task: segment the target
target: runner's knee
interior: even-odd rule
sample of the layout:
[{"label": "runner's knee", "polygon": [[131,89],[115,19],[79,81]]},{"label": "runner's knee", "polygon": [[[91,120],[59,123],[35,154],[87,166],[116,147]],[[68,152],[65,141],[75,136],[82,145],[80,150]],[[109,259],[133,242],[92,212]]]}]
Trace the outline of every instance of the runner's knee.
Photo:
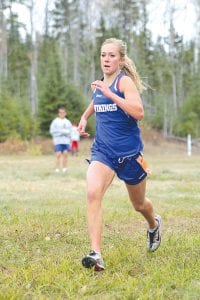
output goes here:
[{"label": "runner's knee", "polygon": [[103,195],[103,191],[100,190],[102,189],[89,188],[87,194],[87,198],[89,203],[93,203],[94,201],[98,201],[102,199]]},{"label": "runner's knee", "polygon": [[142,212],[144,209],[144,203],[133,203],[134,209],[138,212]]}]

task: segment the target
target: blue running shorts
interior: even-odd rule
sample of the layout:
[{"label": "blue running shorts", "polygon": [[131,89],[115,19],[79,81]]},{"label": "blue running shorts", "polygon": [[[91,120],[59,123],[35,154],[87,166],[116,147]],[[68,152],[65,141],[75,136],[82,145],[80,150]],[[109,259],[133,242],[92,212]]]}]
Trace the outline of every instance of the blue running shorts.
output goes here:
[{"label": "blue running shorts", "polygon": [[57,152],[62,152],[63,153],[65,151],[70,151],[70,145],[68,144],[56,144],[58,145],[54,145],[54,151]]},{"label": "blue running shorts", "polygon": [[101,152],[97,151],[92,151],[92,155],[91,160],[90,162],[94,161],[98,161],[106,165],[112,169],[117,175],[119,179],[123,180],[126,183],[130,185],[135,185],[141,182],[147,176],[148,170],[147,164],[143,157],[141,153],[139,153],[135,155],[131,155],[123,157],[113,158],[109,157],[105,154]]}]

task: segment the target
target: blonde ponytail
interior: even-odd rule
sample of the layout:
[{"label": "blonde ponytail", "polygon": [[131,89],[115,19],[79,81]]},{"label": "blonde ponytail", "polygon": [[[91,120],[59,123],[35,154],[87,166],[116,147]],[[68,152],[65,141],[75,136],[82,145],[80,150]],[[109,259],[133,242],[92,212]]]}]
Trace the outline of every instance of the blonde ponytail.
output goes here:
[{"label": "blonde ponytail", "polygon": [[142,93],[142,92],[145,88],[144,84],[142,82],[138,73],[137,72],[135,65],[131,59],[126,55],[125,55],[124,59],[124,63],[122,69],[123,71],[124,69],[125,74],[131,78],[135,84],[139,92]]},{"label": "blonde ponytail", "polygon": [[139,92],[142,93],[143,90],[146,89],[146,86],[145,86],[140,78],[139,74],[138,74],[134,63],[127,55],[127,48],[126,43],[119,39],[113,38],[108,38],[110,39],[106,39],[102,45],[113,43],[117,45],[119,49],[119,52],[123,61],[123,65],[121,69],[125,72],[125,74],[131,78],[135,84]]}]

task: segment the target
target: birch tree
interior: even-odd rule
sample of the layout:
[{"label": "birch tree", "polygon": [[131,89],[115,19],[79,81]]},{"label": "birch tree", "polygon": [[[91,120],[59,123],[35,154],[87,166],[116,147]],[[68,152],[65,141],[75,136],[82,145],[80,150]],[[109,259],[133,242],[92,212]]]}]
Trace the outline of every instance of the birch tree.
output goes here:
[{"label": "birch tree", "polygon": [[[63,58],[62,60],[63,64],[63,71],[66,82],[73,78],[73,82],[77,78],[78,74],[77,69],[77,64],[72,58],[72,53],[74,53],[74,48],[77,55],[78,44],[79,42],[79,36],[76,35],[79,30],[79,20],[77,16],[77,6],[79,10],[79,1],[77,0],[69,1],[71,0],[56,0],[55,5],[55,10],[53,11],[54,27],[55,34],[59,41],[61,46],[61,54]],[[78,57],[75,58],[78,59]]]},{"label": "birch tree", "polygon": [[6,25],[6,21],[4,13],[5,7],[6,9],[5,2],[6,1],[0,0],[0,92],[2,89],[2,81],[7,78],[7,36]]},{"label": "birch tree", "polygon": [[29,10],[30,16],[30,35],[31,39],[30,44],[30,57],[29,55],[30,61],[30,93],[29,98],[30,96],[31,111],[33,116],[36,116],[38,108],[38,104],[37,87],[37,41],[35,33],[34,22],[34,7],[35,5],[34,0],[30,0],[27,6]]}]

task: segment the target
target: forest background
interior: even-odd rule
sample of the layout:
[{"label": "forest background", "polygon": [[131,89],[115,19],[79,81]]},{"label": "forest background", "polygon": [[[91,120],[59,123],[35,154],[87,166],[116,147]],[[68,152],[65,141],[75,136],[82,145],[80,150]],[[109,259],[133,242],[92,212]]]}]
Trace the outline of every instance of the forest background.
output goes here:
[{"label": "forest background", "polygon": [[[187,14],[187,5],[176,4],[181,1],[156,1],[157,5],[152,6],[153,0],[102,1],[94,0],[43,0],[41,8],[37,11],[38,0],[0,0],[0,142],[15,138],[29,140],[36,136],[48,136],[49,124],[55,116],[57,107],[61,105],[67,108],[68,118],[74,123],[78,123],[81,114],[89,102],[91,97],[90,84],[93,80],[101,77],[101,72],[99,64],[99,52],[101,43],[108,37],[114,37],[122,39],[127,42],[129,55],[134,61],[142,80],[151,87],[142,96],[145,108],[145,124],[162,132],[164,137],[175,136],[184,137],[188,134],[197,139],[200,135],[200,4],[200,0],[190,0],[186,2],[194,7],[196,22],[193,33],[189,39],[185,39],[183,35],[178,32],[176,26],[176,19],[181,14]],[[167,29],[165,34],[157,28],[156,38],[153,29],[149,27],[149,20],[158,15],[163,22],[163,26]],[[26,9],[29,23],[23,23],[19,16],[19,10]],[[41,26],[40,30],[34,19],[36,15],[42,16],[40,22]],[[92,120],[89,125],[89,132],[94,133],[94,123]],[[159,13],[159,6],[161,2],[167,2]],[[187,23],[182,25],[187,27]]]}]

